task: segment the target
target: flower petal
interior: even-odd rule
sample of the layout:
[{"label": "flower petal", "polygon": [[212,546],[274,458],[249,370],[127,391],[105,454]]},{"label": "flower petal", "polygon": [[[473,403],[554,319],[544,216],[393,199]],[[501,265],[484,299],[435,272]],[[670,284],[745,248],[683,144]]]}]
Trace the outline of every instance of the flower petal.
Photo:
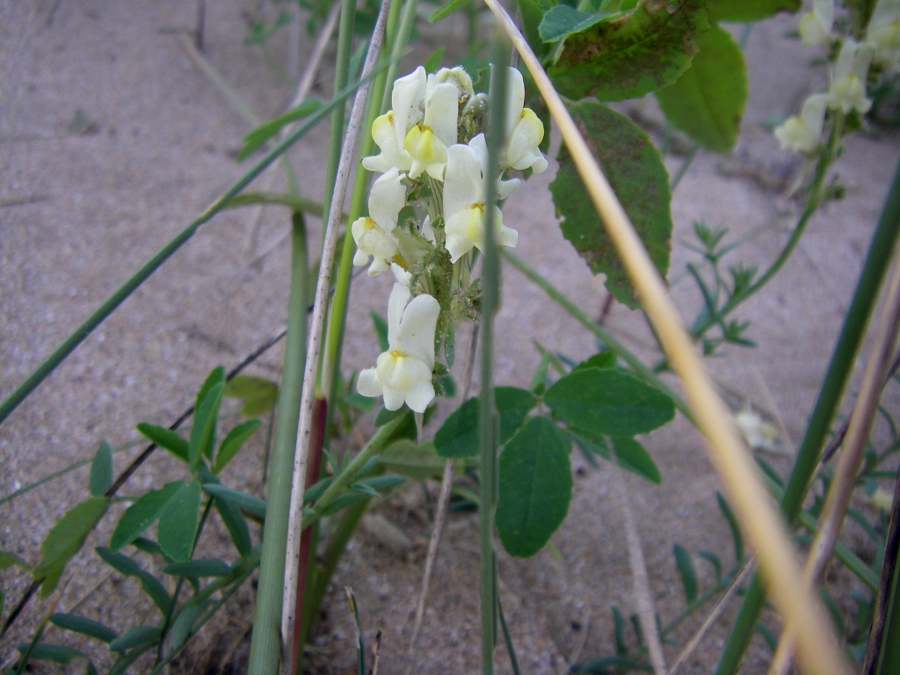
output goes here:
[{"label": "flower petal", "polygon": [[397,348],[397,336],[403,316],[406,305],[411,295],[410,289],[405,285],[396,282],[393,286],[389,299],[388,314],[388,342],[391,349]]},{"label": "flower petal", "polygon": [[460,210],[470,208],[473,203],[481,202],[484,198],[482,168],[480,160],[474,149],[468,145],[456,144],[449,147],[447,151],[448,157],[444,185],[443,201],[445,218],[448,219]]},{"label": "flower petal", "polygon": [[393,167],[374,182],[370,194],[368,202],[370,217],[388,233],[396,226],[399,212],[406,204],[406,187],[402,184],[397,167]]},{"label": "flower petal", "polygon": [[437,85],[425,100],[425,107],[424,124],[432,129],[445,146],[453,145],[457,140],[457,125],[459,102],[459,91],[453,83],[443,83]]},{"label": "flower petal", "polygon": [[373,397],[381,396],[383,392],[383,386],[377,376],[375,367],[360,372],[357,381],[357,390],[362,396]]},{"label": "flower petal", "polygon": [[415,412],[420,413],[424,413],[427,407],[435,397],[435,391],[432,383],[430,382],[423,382],[406,391],[405,396],[405,400],[408,406]]},{"label": "flower petal", "polygon": [[430,295],[424,294],[414,298],[404,310],[399,329],[395,337],[397,343],[391,343],[392,346],[424,363],[430,372],[434,368],[435,356],[434,343],[437,321],[440,311],[440,306],[436,299]]}]

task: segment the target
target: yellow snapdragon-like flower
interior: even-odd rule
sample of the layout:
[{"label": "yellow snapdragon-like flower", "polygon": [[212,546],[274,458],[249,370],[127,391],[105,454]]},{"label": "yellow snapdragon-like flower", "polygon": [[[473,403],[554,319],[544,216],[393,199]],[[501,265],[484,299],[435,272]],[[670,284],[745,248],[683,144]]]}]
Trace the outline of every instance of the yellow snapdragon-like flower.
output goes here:
[{"label": "yellow snapdragon-like flower", "polygon": [[426,91],[427,78],[424,68],[420,66],[413,72],[395,81],[392,92],[392,109],[375,120],[372,127],[373,138],[381,151],[380,155],[363,158],[362,165],[369,171],[385,173],[393,167],[402,172],[409,171],[412,165],[412,159],[404,147],[404,141],[410,129],[421,122],[424,116],[422,104]]},{"label": "yellow snapdragon-like flower", "polygon": [[524,107],[525,90],[523,76],[517,68],[509,68],[508,85],[508,95],[505,114],[506,142],[500,164],[501,169],[512,168],[518,170],[532,169],[533,173],[541,173],[547,169],[548,163],[538,148],[544,136],[543,125],[532,110]]},{"label": "yellow snapdragon-like flower", "polygon": [[829,108],[836,110],[842,110],[845,114],[855,109],[864,115],[871,107],[872,101],[866,97],[866,90],[865,85],[868,75],[868,69],[874,55],[874,50],[870,45],[858,43],[851,39],[847,39],[843,45],[837,59],[829,92]]},{"label": "yellow snapdragon-like flower", "polygon": [[829,94],[816,94],[808,98],[804,104],[800,116],[794,116],[786,120],[784,124],[774,130],[774,134],[781,146],[782,150],[811,154],[817,151],[821,144],[821,137],[824,125],[824,120],[829,100]]},{"label": "yellow snapdragon-like flower", "polygon": [[873,63],[888,69],[896,69],[900,63],[900,0],[879,0],[874,9],[866,32],[866,43],[873,47],[875,51]]},{"label": "yellow snapdragon-like flower", "polygon": [[813,11],[805,14],[801,17],[798,27],[802,43],[807,46],[828,46],[837,39],[832,33],[834,18],[834,0],[813,0]]},{"label": "yellow snapdragon-like flower", "polygon": [[390,264],[399,251],[399,241],[394,233],[399,213],[406,201],[406,188],[402,183],[398,169],[394,167],[375,181],[371,190],[368,202],[370,216],[357,219],[351,226],[351,233],[358,248],[353,261],[354,266],[361,266],[367,264],[371,256],[372,262],[368,271],[368,276],[375,276],[390,268]]},{"label": "yellow snapdragon-like flower", "polygon": [[437,181],[444,181],[444,170],[447,160],[447,148],[457,141],[457,127],[459,91],[454,82],[434,83],[426,93],[423,123],[411,127],[404,140],[404,148],[412,159],[409,171],[410,178],[416,178],[426,172]]}]

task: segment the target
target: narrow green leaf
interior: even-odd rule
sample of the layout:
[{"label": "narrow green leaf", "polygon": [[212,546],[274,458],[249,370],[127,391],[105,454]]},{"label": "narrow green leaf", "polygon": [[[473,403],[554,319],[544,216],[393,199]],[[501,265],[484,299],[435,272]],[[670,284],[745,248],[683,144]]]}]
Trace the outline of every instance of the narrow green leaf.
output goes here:
[{"label": "narrow green leaf", "polygon": [[802,0],[708,0],[709,20],[715,22],[752,22],[764,19],[783,11],[794,12],[798,11],[802,5]]},{"label": "narrow green leaf", "polygon": [[178,433],[162,427],[145,423],[139,423],[136,428],[144,436],[161,448],[169,452],[177,458],[186,463],[188,459],[189,446],[188,441],[181,437]]},{"label": "narrow green leaf", "polygon": [[434,23],[454,13],[469,4],[473,0],[450,0],[448,3],[437,9],[433,12],[429,18],[429,23]]},{"label": "narrow green leaf", "polygon": [[2,589],[0,589],[0,616],[4,615],[3,614],[5,601],[5,597],[4,593]]},{"label": "narrow green leaf", "polygon": [[[66,646],[42,642],[38,642],[31,650],[29,657],[30,660],[45,661],[67,665],[77,659],[85,659],[87,662],[86,673],[96,673],[96,668],[88,657],[83,653],[77,649]],[[28,643],[17,646],[18,651],[24,655],[28,652],[30,646]]]},{"label": "narrow green leaf", "polygon": [[304,505],[312,504],[324,493],[334,480],[334,477],[329,476],[320,480],[304,492]]},{"label": "narrow green leaf", "polygon": [[569,36],[556,63],[549,68],[549,74],[559,92],[569,98],[577,100],[589,96],[595,96],[602,101],[619,101],[642,96],[674,82],[690,65],[691,57],[698,51],[694,39],[708,28],[705,0],[684,0],[671,12],[669,2],[645,2],[619,21],[597,23],[586,30]]},{"label": "narrow green leaf", "polygon": [[144,648],[157,642],[161,634],[160,628],[156,626],[135,626],[130,628],[120,637],[110,643],[109,647],[110,651],[122,653],[129,649],[136,648]]},{"label": "narrow green leaf", "polygon": [[244,399],[245,403],[241,410],[241,414],[245,416],[254,416],[264,414],[272,410],[277,402],[279,389],[276,383],[266,378],[247,375],[238,375],[227,383],[224,392],[224,397]]},{"label": "narrow green leaf", "polygon": [[[437,49],[427,58],[423,64],[427,74],[435,73],[440,69],[443,56],[446,50],[446,47],[442,47]],[[381,351],[386,351],[386,347]]]},{"label": "narrow green leaf", "polygon": [[544,14],[539,26],[539,34],[542,41],[548,43],[555,42],[570,35],[583,31],[617,13],[614,12],[585,12],[579,11],[568,5],[560,4],[552,7]]},{"label": "narrow green leaf", "polygon": [[218,559],[198,559],[185,562],[173,563],[165,566],[161,571],[165,574],[174,576],[197,577],[218,577],[230,575],[232,570],[229,565]]},{"label": "narrow green leaf", "polygon": [[741,49],[724,29],[714,26],[711,30],[700,36],[697,41],[699,51],[695,56],[691,66],[675,83],[656,92],[657,99],[668,120],[701,146],[716,152],[729,152],[738,140],[740,124],[747,98],[747,74]]},{"label": "narrow green leaf", "polygon": [[184,484],[172,496],[160,512],[158,530],[158,540],[162,551],[177,562],[185,562],[190,559],[192,553],[198,525],[201,495],[201,487],[198,481],[194,480]]},{"label": "narrow green leaf", "polygon": [[89,490],[94,497],[102,497],[113,481],[113,469],[112,452],[111,448],[107,442],[103,440],[93,458],[89,478]]},{"label": "narrow green leaf", "polygon": [[194,622],[204,608],[204,604],[193,604],[182,608],[180,612],[173,622],[170,633],[171,647],[174,650],[180,649],[186,639],[191,633]]},{"label": "narrow green leaf", "polygon": [[[434,444],[438,454],[443,457],[473,457],[479,454],[478,423],[479,398],[475,397],[467,401],[450,415],[435,435]],[[522,425],[528,413],[536,403],[534,395],[529,391],[512,387],[495,387],[494,392],[497,412],[500,418],[500,444],[505,444]]]},{"label": "narrow green leaf", "polygon": [[252,495],[221,485],[206,483],[202,486],[204,491],[217,498],[230,503],[239,508],[242,508],[264,519],[266,510],[266,502]]},{"label": "narrow green leaf", "polygon": [[190,468],[195,468],[202,455],[212,460],[212,451],[215,445],[216,427],[218,420],[218,412],[223,395],[224,383],[219,383],[210,389],[200,405],[195,409],[194,424],[191,430],[188,459]]},{"label": "narrow green leaf", "polygon": [[117,633],[101,623],[77,615],[61,613],[55,613],[50,615],[49,619],[51,623],[63,629],[82,634],[92,637],[106,643],[108,643],[117,638]]},{"label": "narrow green leaf", "polygon": [[662,479],[661,473],[650,455],[638,441],[628,437],[616,437],[611,439],[614,447],[618,464],[624,468],[644,478],[657,485],[661,483]]},{"label": "narrow green leaf", "polygon": [[252,548],[252,542],[248,526],[246,520],[238,507],[227,501],[216,498],[214,505],[227,529],[236,549],[242,557],[249,554]]},{"label": "narrow green leaf", "polygon": [[161,512],[175,493],[185,485],[185,481],[175,481],[164,485],[161,489],[148,492],[131,505],[122,515],[114,531],[110,541],[110,549],[114,552],[118,551],[133,541],[158,519]]},{"label": "narrow green leaf", "polygon": [[[582,135],[599,163],[659,272],[664,278],[668,270],[671,246],[672,222],[670,208],[671,196],[668,173],[658,151],[648,135],[625,116],[597,103],[587,102],[568,107]],[[564,144],[558,153],[559,171],[550,188],[563,234],[585,261],[593,273],[606,275],[605,285],[618,301],[632,308],[640,307],[627,273],[598,215]]]},{"label": "narrow green leaf", "polygon": [[361,492],[348,492],[335,498],[328,506],[324,508],[320,514],[322,516],[330,515],[348,506],[370,498],[368,495]]},{"label": "narrow green leaf", "polygon": [[384,475],[370,478],[355,483],[353,487],[362,487],[370,489],[376,493],[372,496],[379,496],[379,493],[402,484],[408,480],[405,477],[396,475]]},{"label": "narrow green leaf", "polygon": [[140,581],[142,589],[160,610],[163,616],[167,616],[171,603],[171,598],[161,583],[153,576],[145,571],[133,560],[119,553],[115,553],[104,547],[98,547],[94,549],[103,560],[117,571],[127,577],[135,577]]},{"label": "narrow green leaf", "polygon": [[109,505],[109,499],[102,497],[91,497],[72,507],[51,529],[41,545],[42,560],[33,570],[33,579],[42,581],[40,598],[45,598],[53,591],[66,564],[81,548],[86,537],[104,515]]},{"label": "narrow green leaf", "polygon": [[322,106],[322,100],[315,98],[303,102],[298,106],[271,120],[261,125],[246,135],[244,139],[245,144],[238,154],[236,160],[240,162],[281,131],[284,126],[304,118],[314,112]]},{"label": "narrow green leaf", "polygon": [[700,550],[697,555],[706,560],[712,565],[716,576],[716,580],[718,584],[722,585],[722,566],[718,556],[709,551],[703,550]]},{"label": "narrow green leaf", "polygon": [[718,504],[732,531],[733,542],[735,551],[735,560],[739,565],[743,560],[743,540],[739,525],[730,507],[727,502],[721,494],[717,492],[716,495]]},{"label": "narrow green leaf", "polygon": [[375,333],[378,341],[379,347],[382,352],[389,350],[388,333],[387,321],[373,310],[370,310],[370,316],[372,320]]},{"label": "narrow green leaf", "polygon": [[218,473],[233,458],[243,445],[261,425],[261,421],[256,419],[243,422],[231,430],[223,441],[216,456],[214,472]]},{"label": "narrow green leaf", "polygon": [[12,553],[4,551],[0,551],[0,571],[4,570],[14,565],[25,570],[30,570],[31,566],[22,558]]},{"label": "narrow green leaf", "polygon": [[553,384],[545,394],[544,401],[554,412],[572,426],[590,433],[592,438],[604,435],[627,437],[649,432],[674,418],[674,404],[671,398],[628,372],[620,369],[604,369],[590,368],[573,372]]},{"label": "narrow green leaf", "polygon": [[381,462],[387,470],[416,481],[420,481],[441,475],[446,460],[437,454],[433,440],[420,444],[403,438],[384,449],[381,455]]},{"label": "narrow green leaf", "polygon": [[497,530],[506,551],[515,557],[529,557],[541,550],[565,518],[568,510],[573,484],[569,459],[571,443],[567,436],[543,415],[530,418],[526,424],[504,447],[499,460],[499,498],[496,515]]},{"label": "narrow green leaf", "polygon": [[693,604],[697,597],[698,587],[695,569],[689,553],[684,548],[675,543],[673,551],[677,568],[680,575],[687,603],[689,605]]}]

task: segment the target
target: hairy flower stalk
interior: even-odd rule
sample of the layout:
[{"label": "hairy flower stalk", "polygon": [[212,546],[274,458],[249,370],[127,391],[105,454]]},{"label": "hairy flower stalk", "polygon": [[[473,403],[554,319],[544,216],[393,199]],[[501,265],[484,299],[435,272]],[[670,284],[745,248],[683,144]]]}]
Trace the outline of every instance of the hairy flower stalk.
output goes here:
[{"label": "hairy flower stalk", "polygon": [[[353,261],[356,266],[368,265],[370,277],[392,269],[396,279],[388,306],[389,349],[378,357],[376,367],[361,371],[357,391],[366,396],[383,396],[386,409],[397,410],[405,404],[416,412],[423,412],[439,392],[434,371],[446,372],[444,365],[437,362],[436,354],[457,323],[478,318],[480,306],[480,283],[470,277],[476,253],[484,245],[486,216],[491,211],[497,239],[502,246],[516,247],[519,232],[503,224],[499,204],[486,202],[484,183],[489,166],[485,130],[488,96],[474,91],[471,78],[463,68],[443,69],[429,75],[421,67],[395,81],[391,97],[392,109],[374,121],[371,134],[381,153],[362,159],[364,169],[383,174],[374,182],[369,199],[369,216],[355,220],[350,229],[358,250]],[[531,170],[537,174],[547,169],[547,161],[539,149],[545,130],[534,112],[524,106],[525,89],[522,76],[517,69],[508,69],[509,91],[505,104],[506,132],[498,172]],[[497,181],[497,197],[503,201],[520,186],[520,178],[508,177]]]}]

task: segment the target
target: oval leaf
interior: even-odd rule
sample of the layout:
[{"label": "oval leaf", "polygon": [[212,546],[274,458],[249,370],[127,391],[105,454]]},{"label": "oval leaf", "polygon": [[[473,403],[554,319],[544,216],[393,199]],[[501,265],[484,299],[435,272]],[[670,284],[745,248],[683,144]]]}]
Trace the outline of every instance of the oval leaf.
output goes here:
[{"label": "oval leaf", "polygon": [[195,467],[202,455],[212,459],[212,450],[215,444],[216,429],[219,407],[223,396],[224,384],[220,382],[209,389],[202,402],[196,407],[194,415],[194,424],[191,430],[188,458],[190,468]]},{"label": "oval leaf", "polygon": [[171,644],[171,648],[175,650],[179,649],[190,634],[195,621],[204,607],[204,604],[194,604],[184,607],[173,622],[170,635]]},{"label": "oval leaf", "polygon": [[135,561],[119,553],[115,553],[104,547],[97,547],[95,550],[100,557],[115,570],[127,577],[135,577],[140,581],[142,589],[160,610],[163,616],[167,616],[170,609],[171,599],[166,590],[158,580],[139,566]]},{"label": "oval leaf", "polygon": [[620,466],[656,484],[660,484],[662,480],[661,473],[653,460],[641,444],[632,438],[617,437],[612,439],[617,461]]},{"label": "oval leaf", "polygon": [[623,437],[649,432],[674,418],[674,404],[671,398],[624,370],[589,368],[575,371],[557,381],[545,394],[544,401],[554,413],[576,428],[588,432],[592,438],[605,435]]},{"label": "oval leaf", "polygon": [[175,492],[161,511],[159,516],[158,541],[163,552],[177,562],[185,562],[190,559],[192,552],[197,530],[200,506],[201,488],[200,483],[195,480],[184,484]]},{"label": "oval leaf", "polygon": [[544,14],[539,26],[539,34],[542,41],[548,43],[555,42],[569,35],[583,31],[611,16],[616,13],[612,12],[591,13],[579,11],[568,5],[560,4],[552,7]]},{"label": "oval leaf", "polygon": [[663,1],[643,2],[631,13],[618,20],[598,23],[583,31],[567,37],[562,54],[548,72],[559,92],[573,100],[595,95],[600,101],[618,101],[640,97],[674,82],[690,65],[691,59],[697,50],[695,38],[708,28],[705,0],[683,0],[673,12],[667,11],[670,3]]},{"label": "oval leaf", "polygon": [[231,574],[231,567],[219,559],[198,559],[180,563],[173,563],[165,566],[161,571],[165,574],[174,576],[197,577],[216,577],[227,576]]},{"label": "oval leaf", "polygon": [[175,481],[165,485],[159,490],[150,491],[142,496],[124,512],[115,529],[110,542],[110,549],[115,552],[134,541],[140,535],[154,522],[158,519],[162,510],[177,491],[185,485],[185,481]]},{"label": "oval leaf", "polygon": [[692,65],[674,84],[656,92],[657,99],[668,120],[676,127],[688,134],[699,145],[715,152],[728,152],[733,148],[739,136],[741,120],[747,98],[747,74],[741,49],[725,30],[716,26],[698,38],[699,51],[694,58]]},{"label": "oval leaf", "polygon": [[102,497],[113,481],[113,471],[112,450],[107,442],[103,439],[92,461],[89,479],[89,487],[91,494],[95,497]]},{"label": "oval leaf", "polygon": [[169,452],[177,458],[184,462],[188,462],[189,445],[187,441],[174,431],[158,426],[145,423],[139,423],[136,428],[139,432],[153,443]]},{"label": "oval leaf", "polygon": [[[647,134],[625,116],[597,103],[583,103],[568,107],[571,114],[640,237],[658,271],[664,278],[668,269],[671,244],[672,224],[670,209],[671,194],[668,173],[657,150]],[[594,274],[606,274],[605,285],[617,300],[632,308],[639,307],[626,272],[565,147],[561,146],[557,157],[560,164],[557,176],[550,186],[563,234],[585,260]]]},{"label": "oval leaf", "polygon": [[[450,415],[435,435],[434,443],[438,454],[446,458],[475,457],[479,452],[478,424],[479,398],[475,397],[467,401]],[[529,412],[535,405],[534,395],[529,391],[512,387],[496,387],[494,391],[496,408],[500,419],[500,445],[506,443],[521,426]]]},{"label": "oval leaf", "polygon": [[110,643],[109,650],[121,653],[129,649],[137,647],[144,647],[154,643],[159,639],[161,632],[159,627],[151,626],[135,626],[130,628],[120,637]]},{"label": "oval leaf", "polygon": [[242,508],[255,515],[264,518],[266,511],[266,502],[252,495],[221,485],[203,483],[203,490],[217,498],[228,502],[239,508]]},{"label": "oval leaf", "polygon": [[541,550],[565,518],[568,511],[573,484],[569,459],[570,442],[567,436],[544,416],[532,418],[506,445],[499,458],[499,498],[496,515],[497,530],[506,552],[518,557],[529,557]]},{"label": "oval leaf", "polygon": [[89,636],[104,642],[108,643],[117,638],[117,633],[101,623],[77,615],[61,613],[55,613],[50,615],[49,619],[51,623],[63,629]]},{"label": "oval leaf", "polygon": [[256,419],[249,420],[235,427],[231,430],[223,441],[217,454],[215,464],[215,472],[219,471],[233,458],[243,445],[252,435],[261,424],[261,420]]}]

